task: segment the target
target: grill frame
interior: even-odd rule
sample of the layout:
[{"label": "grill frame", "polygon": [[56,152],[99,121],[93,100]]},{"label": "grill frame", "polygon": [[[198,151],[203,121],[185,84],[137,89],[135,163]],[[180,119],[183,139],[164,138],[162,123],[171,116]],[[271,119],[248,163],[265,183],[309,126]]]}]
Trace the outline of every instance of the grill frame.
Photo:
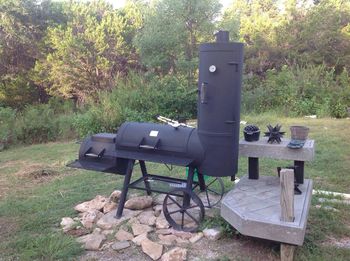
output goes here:
[{"label": "grill frame", "polygon": [[[200,45],[200,55],[198,91],[198,129],[170,120],[169,125],[162,124],[127,122],[122,124],[117,134],[105,133],[96,134],[84,140],[81,145],[79,152],[79,159],[67,166],[123,175],[124,177],[123,188],[115,218],[121,218],[129,188],[143,190],[149,195],[153,192],[162,193],[179,197],[183,197],[183,204],[179,210],[182,214],[191,208],[191,200],[197,204],[201,213],[194,227],[184,227],[183,218],[181,226],[171,218],[166,205],[163,205],[163,210],[169,223],[176,229],[187,231],[196,231],[205,213],[203,203],[193,191],[197,186],[202,191],[208,192],[208,188],[205,182],[204,175],[214,177],[222,184],[221,177],[230,176],[233,181],[237,172],[238,158],[241,86],[243,62],[243,43],[228,43],[228,32],[221,31],[217,32],[217,42]],[[148,173],[146,166],[147,161],[188,167],[188,177],[184,179],[162,176]],[[168,185],[175,184],[181,184],[178,188],[164,190],[153,188],[149,181],[153,179]],[[131,182],[135,161],[139,161],[142,177]],[[194,181],[194,174],[197,169],[198,181]],[[222,189],[221,198],[224,192],[223,184]],[[143,183],[144,187],[139,186]]]}]

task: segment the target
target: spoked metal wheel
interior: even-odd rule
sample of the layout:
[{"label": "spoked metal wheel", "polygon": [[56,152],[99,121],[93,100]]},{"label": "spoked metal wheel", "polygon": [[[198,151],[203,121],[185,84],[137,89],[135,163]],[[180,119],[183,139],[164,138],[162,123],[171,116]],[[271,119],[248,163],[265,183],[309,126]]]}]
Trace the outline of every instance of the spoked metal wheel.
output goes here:
[{"label": "spoked metal wheel", "polygon": [[205,189],[201,191],[199,184],[196,184],[193,189],[194,193],[200,198],[205,208],[211,208],[217,205],[221,200],[224,194],[225,188],[224,190],[224,185],[222,179],[218,177],[211,177],[207,176],[206,178],[205,176]]},{"label": "spoked metal wheel", "polygon": [[204,217],[205,213],[203,204],[198,196],[190,190],[179,188],[172,191],[171,190],[171,194],[180,195],[175,197],[169,194],[167,194],[164,200],[163,205],[163,212],[165,217],[168,222],[175,230],[179,230],[189,232],[193,232],[198,230],[200,224]]}]

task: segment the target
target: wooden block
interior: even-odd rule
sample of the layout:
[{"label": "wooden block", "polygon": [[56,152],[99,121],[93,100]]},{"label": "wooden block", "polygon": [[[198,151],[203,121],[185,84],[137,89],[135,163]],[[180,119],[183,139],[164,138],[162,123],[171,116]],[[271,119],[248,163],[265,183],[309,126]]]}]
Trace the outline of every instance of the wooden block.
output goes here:
[{"label": "wooden block", "polygon": [[282,169],[280,172],[280,184],[281,192],[280,196],[281,216],[281,221],[288,222],[293,222],[294,220],[294,170],[290,169]]},{"label": "wooden block", "polygon": [[294,252],[296,247],[293,245],[281,243],[280,253],[281,261],[293,261],[294,257]]}]

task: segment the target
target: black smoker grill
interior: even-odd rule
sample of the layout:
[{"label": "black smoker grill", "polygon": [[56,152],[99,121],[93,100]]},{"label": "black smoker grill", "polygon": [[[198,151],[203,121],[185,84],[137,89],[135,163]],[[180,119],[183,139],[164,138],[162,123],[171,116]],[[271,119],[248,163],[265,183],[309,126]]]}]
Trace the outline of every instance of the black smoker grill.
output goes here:
[{"label": "black smoker grill", "polygon": [[[221,31],[216,34],[216,42],[201,44],[199,56],[198,113],[198,129],[162,117],[168,124],[129,122],[122,124],[117,134],[103,133],[94,135],[86,139],[81,145],[79,153],[79,159],[69,165],[72,167],[124,175],[124,184],[116,215],[117,219],[121,217],[129,188],[142,189],[147,191],[148,196],[152,192],[166,193],[163,208],[164,214],[169,223],[177,230],[192,231],[197,229],[204,215],[204,207],[212,207],[221,199],[224,189],[220,177],[234,177],[237,171],[239,135],[241,87],[243,59],[243,44],[229,42],[228,32]],[[146,168],[146,161],[189,167],[187,179],[181,179],[149,174]],[[142,177],[130,183],[135,161],[139,161]],[[205,192],[201,199],[194,191]]]}]

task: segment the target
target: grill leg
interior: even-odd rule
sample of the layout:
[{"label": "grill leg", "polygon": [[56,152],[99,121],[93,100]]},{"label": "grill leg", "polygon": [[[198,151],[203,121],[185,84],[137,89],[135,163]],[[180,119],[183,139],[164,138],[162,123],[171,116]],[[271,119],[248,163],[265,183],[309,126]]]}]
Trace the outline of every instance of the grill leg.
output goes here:
[{"label": "grill leg", "polygon": [[128,162],[127,171],[124,180],[122,193],[120,198],[116,215],[116,219],[117,217],[119,219],[122,215],[123,210],[126,199],[127,194],[131,178],[134,164],[135,160],[129,160]]},{"label": "grill leg", "polygon": [[250,157],[248,159],[248,173],[249,179],[259,179],[259,160],[258,158]]},{"label": "grill leg", "polygon": [[148,180],[146,180],[148,176],[148,175],[145,163],[143,160],[141,160],[139,161],[142,174],[144,180],[145,188],[146,186],[147,195],[151,195],[150,185],[149,184]]},{"label": "grill leg", "polygon": [[203,174],[198,172],[197,175],[198,176],[199,186],[201,191],[205,191],[206,187],[205,186],[205,182]]},{"label": "grill leg", "polygon": [[298,184],[303,184],[304,182],[304,161],[294,161],[295,171],[295,182]]},{"label": "grill leg", "polygon": [[[191,192],[192,190],[193,181],[194,175],[194,167],[189,167],[189,171],[187,179],[186,188],[186,190]],[[187,208],[190,204],[190,198],[189,194],[186,193],[184,196],[183,205],[184,208]]]}]

